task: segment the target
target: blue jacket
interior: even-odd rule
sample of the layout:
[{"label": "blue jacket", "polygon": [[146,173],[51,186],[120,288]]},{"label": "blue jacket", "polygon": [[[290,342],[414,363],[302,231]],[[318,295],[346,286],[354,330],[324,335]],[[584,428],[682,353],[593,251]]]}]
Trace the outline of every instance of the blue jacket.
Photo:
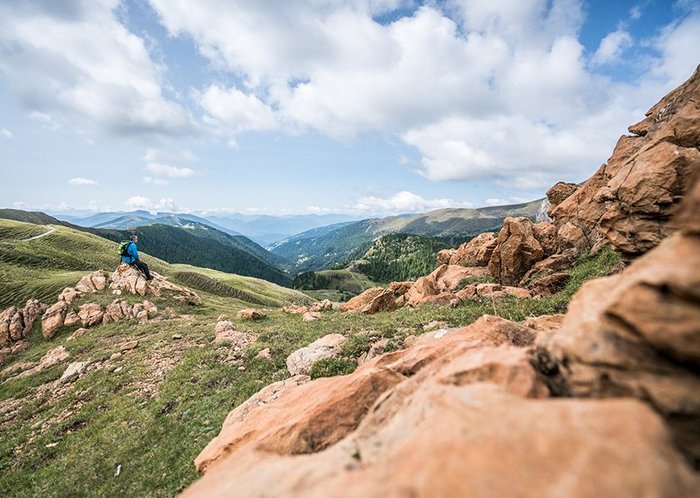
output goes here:
[{"label": "blue jacket", "polygon": [[130,256],[123,256],[121,259],[123,263],[131,264],[135,261],[140,260],[139,256],[136,243],[132,241],[127,248],[127,252]]}]

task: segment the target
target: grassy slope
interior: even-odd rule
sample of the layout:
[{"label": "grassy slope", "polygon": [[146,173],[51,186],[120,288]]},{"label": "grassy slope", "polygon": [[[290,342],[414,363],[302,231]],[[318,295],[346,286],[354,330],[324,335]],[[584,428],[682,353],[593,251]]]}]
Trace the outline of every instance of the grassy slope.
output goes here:
[{"label": "grassy slope", "polygon": [[[72,356],[65,362],[34,376],[6,381],[0,377],[0,487],[5,496],[172,496],[197,479],[192,463],[195,456],[219,430],[227,413],[266,384],[288,377],[284,362],[289,353],[328,333],[341,332],[351,337],[339,361],[314,369],[314,376],[341,373],[353,369],[357,357],[369,347],[371,334],[390,338],[390,347],[397,348],[407,335],[420,332],[422,324],[438,319],[452,326],[468,325],[486,312],[517,320],[533,315],[563,311],[570,297],[584,280],[607,274],[620,260],[612,251],[604,251],[595,257],[581,259],[572,272],[572,278],[563,292],[546,299],[518,301],[511,299],[470,303],[458,308],[425,307],[417,310],[404,309],[370,316],[329,312],[316,322],[304,323],[299,317],[271,310],[268,318],[259,322],[236,322],[237,328],[257,333],[257,340],[236,364],[227,360],[231,348],[212,344],[216,318],[221,311],[235,317],[235,311],[246,304],[234,297],[202,292],[206,305],[192,308],[173,302],[157,302],[158,307],[173,306],[178,316],[161,322],[142,324],[124,322],[97,327],[84,336],[70,341],[65,331],[51,341],[42,340],[38,328],[33,332],[30,348],[9,358],[2,368],[40,359],[49,349],[63,344]],[[42,391],[41,384],[57,379],[70,361],[104,360],[103,366],[60,390]],[[134,338],[140,341],[138,348],[114,360],[109,357],[120,349],[117,345]],[[255,281],[245,280],[251,285],[244,290],[263,292],[290,292]],[[200,273],[214,280],[236,284],[239,278],[206,271]],[[166,268],[173,275],[193,269],[174,264]],[[270,348],[272,361],[255,357],[262,348]],[[170,369],[159,375],[163,364],[173,363]],[[183,339],[173,339],[172,334],[180,334]],[[114,473],[121,464],[119,477]]]},{"label": "grassy slope", "polygon": [[[98,269],[112,270],[117,266],[119,258],[115,255],[117,244],[97,236],[62,226],[50,225],[45,227],[7,220],[0,220],[0,310],[12,305],[22,305],[30,298],[36,298],[48,303],[55,303],[56,296],[64,287],[75,284],[83,275]],[[302,300],[303,294],[257,279],[181,265],[172,265],[143,253],[143,259],[154,271],[170,277],[176,282],[187,284],[181,274],[185,272],[195,273],[219,283],[219,292],[240,293],[238,297],[251,303],[263,302],[273,304]],[[54,232],[36,240],[21,240],[47,231],[48,227],[55,228]],[[197,290],[207,293],[209,289],[205,287]],[[212,296],[216,296],[218,292],[211,292]]]}]

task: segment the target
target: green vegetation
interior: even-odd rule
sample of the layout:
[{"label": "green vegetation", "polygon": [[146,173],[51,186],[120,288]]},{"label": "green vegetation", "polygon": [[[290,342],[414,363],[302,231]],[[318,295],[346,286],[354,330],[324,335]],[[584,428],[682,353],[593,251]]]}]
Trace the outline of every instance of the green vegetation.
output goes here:
[{"label": "green vegetation", "polygon": [[305,272],[296,277],[293,283],[293,288],[297,289],[312,290],[319,290],[336,291],[340,292],[341,298],[335,300],[345,300],[360,293],[369,288],[379,286],[363,274],[345,269],[340,270],[326,270],[315,272]]},{"label": "green vegetation", "polygon": [[386,283],[396,281],[415,280],[421,276],[429,274],[438,266],[435,255],[439,250],[446,249],[447,245],[428,237],[406,234],[392,234],[381,237],[375,241],[372,246],[362,258],[354,264],[358,271],[366,275],[374,281]]},{"label": "green vegetation", "polygon": [[342,358],[328,358],[322,359],[314,363],[309,373],[310,377],[314,379],[322,377],[329,377],[348,374],[353,372],[357,366],[357,361],[350,359],[340,357]]},{"label": "green vegetation", "polygon": [[[62,345],[71,353],[69,359],[40,373],[21,378],[0,372],[0,487],[6,496],[173,496],[197,479],[192,460],[219,431],[228,412],[265,386],[288,377],[285,361],[290,353],[327,334],[340,332],[349,337],[338,358],[313,365],[312,377],[349,374],[375,339],[386,338],[391,350],[400,348],[406,336],[422,333],[424,325],[437,319],[451,326],[467,326],[487,312],[518,321],[530,316],[564,311],[572,294],[588,279],[608,274],[619,264],[619,256],[608,248],[593,256],[581,256],[566,287],[555,296],[534,300],[499,299],[469,302],[457,308],[432,306],[368,315],[330,311],[314,322],[303,322],[300,317],[269,308],[267,320],[256,322],[234,320],[237,328],[257,335],[250,349],[238,354],[227,344],[213,344],[215,322],[221,312],[234,318],[237,310],[251,305],[277,307],[285,303],[309,301],[304,294],[256,279],[183,265],[171,265],[150,257],[147,262],[174,281],[195,288],[205,301],[202,306],[190,307],[172,299],[152,299],[160,309],[173,308],[173,315],[150,323],[122,322],[91,328],[86,335],[69,340],[70,334],[64,330],[50,341],[42,339],[38,324],[30,336],[30,347],[9,357],[1,369],[17,367],[25,362],[37,362],[51,349]],[[114,267],[114,244],[95,236],[58,226],[56,232],[29,242],[6,237],[0,240],[0,297],[12,288],[26,300],[33,292],[47,289],[47,282],[34,285],[32,279],[43,274],[48,281],[75,283],[79,277],[94,269]],[[54,385],[69,363],[90,360],[88,372],[74,383]],[[33,229],[12,222],[0,222],[0,232],[8,227],[21,235]],[[138,339],[139,347],[114,358],[121,344]],[[90,301],[107,302],[114,297],[107,292],[90,296]],[[270,348],[271,361],[256,354],[264,348]]]},{"label": "green vegetation", "polygon": [[[46,227],[0,219],[0,309],[15,305],[23,305],[29,298],[35,298],[47,303],[53,303],[62,289],[75,284],[84,274],[100,269],[111,271],[118,265],[119,259],[116,255],[116,244],[101,237],[62,226],[52,225]],[[230,297],[253,304],[278,306],[284,303],[308,300],[304,295],[262,280],[184,265],[171,265],[142,252],[142,258],[154,271],[172,278],[175,282],[190,286],[199,291],[216,296]],[[29,237],[45,233],[51,228],[55,230],[51,233],[35,240],[25,240]]]}]

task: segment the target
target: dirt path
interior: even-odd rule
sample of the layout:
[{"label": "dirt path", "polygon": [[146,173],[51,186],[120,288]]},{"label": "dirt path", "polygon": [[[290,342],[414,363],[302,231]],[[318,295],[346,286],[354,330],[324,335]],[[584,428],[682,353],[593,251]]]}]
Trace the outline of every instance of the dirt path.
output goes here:
[{"label": "dirt path", "polygon": [[56,228],[52,227],[47,227],[49,228],[48,231],[42,234],[33,237],[27,238],[29,239],[24,239],[24,241],[29,241],[41,238],[42,237],[46,236],[56,231]]}]

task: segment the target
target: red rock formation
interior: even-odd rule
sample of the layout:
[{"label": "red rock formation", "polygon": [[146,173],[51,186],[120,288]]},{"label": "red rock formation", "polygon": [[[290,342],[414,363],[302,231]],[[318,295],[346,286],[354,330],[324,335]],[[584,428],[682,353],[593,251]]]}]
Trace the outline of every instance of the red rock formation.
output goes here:
[{"label": "red rock formation", "polygon": [[635,136],[621,136],[610,159],[586,182],[575,192],[549,211],[557,227],[560,248],[595,249],[608,242],[618,250],[630,256],[638,256],[655,246],[672,232],[673,228],[667,223],[676,205],[690,186],[692,175],[700,169],[700,66],[688,81],[666,96],[648,112],[644,120],[629,128]]},{"label": "red rock formation", "polygon": [[359,295],[354,297],[340,306],[340,310],[344,312],[357,312],[370,314],[382,311],[390,311],[396,309],[396,304],[394,294],[391,290],[379,287],[368,289]]},{"label": "red rock formation", "polygon": [[[694,231],[695,223],[686,224],[682,216],[678,223],[682,231],[663,241],[660,245],[637,260],[620,274],[586,283],[570,302],[568,313],[560,330],[551,336],[543,338],[541,344],[559,366],[566,381],[565,389],[568,394],[599,397],[634,396],[646,401],[667,418],[676,432],[676,438],[695,462],[700,462],[700,436],[692,427],[700,427],[700,379],[697,374],[697,366],[700,362],[700,234]],[[687,206],[697,205],[699,198],[690,198]],[[695,195],[700,195],[700,190],[694,189]]]},{"label": "red rock formation", "polygon": [[463,244],[451,254],[447,264],[453,265],[472,266],[487,266],[497,242],[494,233],[490,232],[486,232],[479,235],[467,242]]},{"label": "red rock formation", "polygon": [[532,342],[536,331],[495,317],[485,317],[467,328],[426,334],[416,339],[410,348],[375,358],[350,375],[313,381],[301,375],[267,387],[230,413],[221,432],[196,459],[196,467],[207,474],[186,491],[183,496],[306,496],[310,497],[371,496],[440,496],[444,497],[559,496],[579,497],[600,496],[632,497],[641,496],[693,497],[698,481],[671,445],[669,434],[657,415],[635,400],[582,401],[570,399],[544,400],[548,393],[523,347]]},{"label": "red rock formation", "polygon": [[505,218],[503,227],[498,235],[497,242],[488,266],[490,273],[502,283],[508,285],[517,285],[521,279],[534,264],[543,258],[544,252],[540,243],[535,237],[533,223],[527,218],[520,217],[516,218]]}]

